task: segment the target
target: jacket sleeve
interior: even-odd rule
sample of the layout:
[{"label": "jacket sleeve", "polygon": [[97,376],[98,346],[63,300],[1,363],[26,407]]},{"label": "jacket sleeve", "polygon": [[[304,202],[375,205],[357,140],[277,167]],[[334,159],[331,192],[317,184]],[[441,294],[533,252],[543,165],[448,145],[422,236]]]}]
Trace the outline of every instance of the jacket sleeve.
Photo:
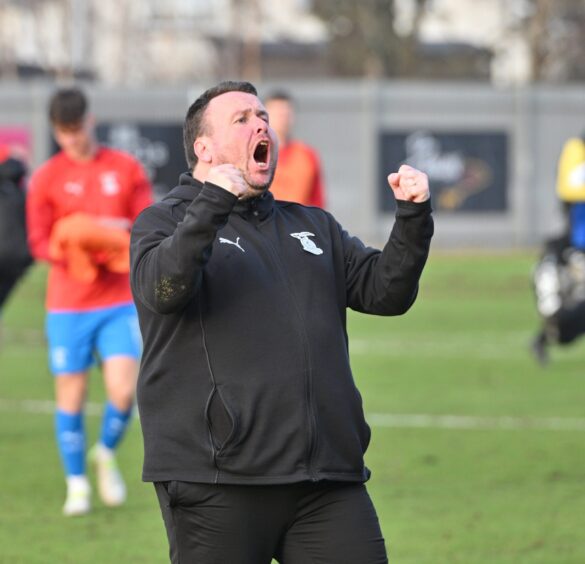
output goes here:
[{"label": "jacket sleeve", "polygon": [[0,163],[0,180],[7,180],[12,182],[20,187],[21,183],[27,172],[24,163],[17,159],[11,157]]},{"label": "jacket sleeve", "polygon": [[418,291],[418,283],[428,256],[433,229],[430,200],[422,203],[397,201],[396,220],[387,243],[381,251],[367,247],[358,239],[342,231],[348,307],[360,312],[381,315],[400,315],[406,312],[414,302]]},{"label": "jacket sleeve", "polygon": [[131,260],[131,284],[134,298],[154,312],[164,314],[176,312],[184,308],[197,292],[200,286],[204,267],[210,258],[212,245],[216,237],[217,231],[226,224],[230,213],[238,198],[225,190],[211,184],[206,183],[199,194],[187,208],[184,218],[180,221],[173,217],[172,206],[155,205],[147,209],[139,215],[132,229],[130,254]]}]

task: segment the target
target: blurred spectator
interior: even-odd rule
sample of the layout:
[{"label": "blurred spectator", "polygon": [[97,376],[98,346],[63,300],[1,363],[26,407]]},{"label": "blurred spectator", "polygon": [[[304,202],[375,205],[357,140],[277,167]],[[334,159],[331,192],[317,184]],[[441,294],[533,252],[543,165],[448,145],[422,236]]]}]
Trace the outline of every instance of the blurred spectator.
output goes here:
[{"label": "blurred spectator", "polygon": [[25,219],[25,203],[24,180],[27,171],[24,162],[13,154],[9,146],[0,145],[0,312],[9,295],[32,261],[29,251],[27,241]]},{"label": "blurred spectator", "polygon": [[129,230],[137,215],[152,202],[152,189],[142,166],[131,155],[99,145],[94,135],[94,119],[88,112],[87,98],[80,89],[72,88],[57,91],[51,99],[49,113],[55,139],[61,150],[32,175],[27,202],[28,237],[33,257],[50,263],[46,302],[47,316],[46,326],[51,369],[55,376],[56,404],[56,438],[66,475],[67,496],[63,511],[65,515],[80,515],[90,511],[90,486],[87,478],[83,413],[89,369],[97,360],[101,365],[107,396],[100,438],[88,457],[96,466],[99,494],[105,504],[111,506],[121,505],[126,499],[125,484],[117,468],[114,453],[129,423],[132,410],[141,343],[136,314],[129,287]]},{"label": "blurred spectator", "polygon": [[292,129],[294,121],[294,104],[288,93],[282,91],[278,91],[269,95],[265,101],[265,106],[269,114],[270,124],[277,135],[279,143],[279,154],[277,167],[271,190],[275,199],[296,202],[304,205],[322,207],[326,206],[320,161],[316,151],[304,143],[292,138]]},{"label": "blurred spectator", "polygon": [[585,333],[585,139],[571,138],[565,143],[559,160],[557,182],[557,193],[564,206],[566,218],[566,232],[559,237],[546,242],[544,253],[535,270],[534,281],[538,310],[544,322],[533,343],[533,351],[538,361],[544,365],[549,361],[548,347],[553,344],[568,345]]}]

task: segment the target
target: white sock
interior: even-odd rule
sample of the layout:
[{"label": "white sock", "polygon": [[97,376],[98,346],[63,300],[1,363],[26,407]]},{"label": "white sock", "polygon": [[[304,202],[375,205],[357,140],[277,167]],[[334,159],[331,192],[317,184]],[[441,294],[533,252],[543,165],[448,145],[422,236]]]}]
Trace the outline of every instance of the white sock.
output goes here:
[{"label": "white sock", "polygon": [[88,479],[86,475],[68,475],[66,479],[68,489],[79,490],[89,490],[89,483]]},{"label": "white sock", "polygon": [[109,459],[113,458],[115,454],[114,450],[107,447],[100,442],[96,445],[97,454],[100,458],[105,459]]}]

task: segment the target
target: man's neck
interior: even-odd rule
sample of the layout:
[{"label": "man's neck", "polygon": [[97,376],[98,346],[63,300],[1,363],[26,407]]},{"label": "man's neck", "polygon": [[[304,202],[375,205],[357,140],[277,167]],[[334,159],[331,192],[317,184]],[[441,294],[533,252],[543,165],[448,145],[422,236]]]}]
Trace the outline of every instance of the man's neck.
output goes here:
[{"label": "man's neck", "polygon": [[206,166],[205,167],[202,163],[198,163],[193,169],[191,174],[194,179],[200,181],[198,182],[204,183],[207,177],[208,173],[210,167]]},{"label": "man's neck", "polygon": [[96,155],[99,149],[99,145],[95,142],[92,142],[87,151],[82,154],[72,154],[65,152],[68,158],[76,162],[84,163],[92,160]]}]

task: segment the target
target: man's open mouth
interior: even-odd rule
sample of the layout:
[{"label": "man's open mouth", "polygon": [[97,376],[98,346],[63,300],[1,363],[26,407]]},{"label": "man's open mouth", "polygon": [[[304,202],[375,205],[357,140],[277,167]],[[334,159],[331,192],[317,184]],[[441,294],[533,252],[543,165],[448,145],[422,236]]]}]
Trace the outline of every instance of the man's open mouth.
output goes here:
[{"label": "man's open mouth", "polygon": [[268,164],[269,152],[269,143],[265,140],[261,140],[255,148],[253,156],[254,160],[257,164],[264,165]]}]

